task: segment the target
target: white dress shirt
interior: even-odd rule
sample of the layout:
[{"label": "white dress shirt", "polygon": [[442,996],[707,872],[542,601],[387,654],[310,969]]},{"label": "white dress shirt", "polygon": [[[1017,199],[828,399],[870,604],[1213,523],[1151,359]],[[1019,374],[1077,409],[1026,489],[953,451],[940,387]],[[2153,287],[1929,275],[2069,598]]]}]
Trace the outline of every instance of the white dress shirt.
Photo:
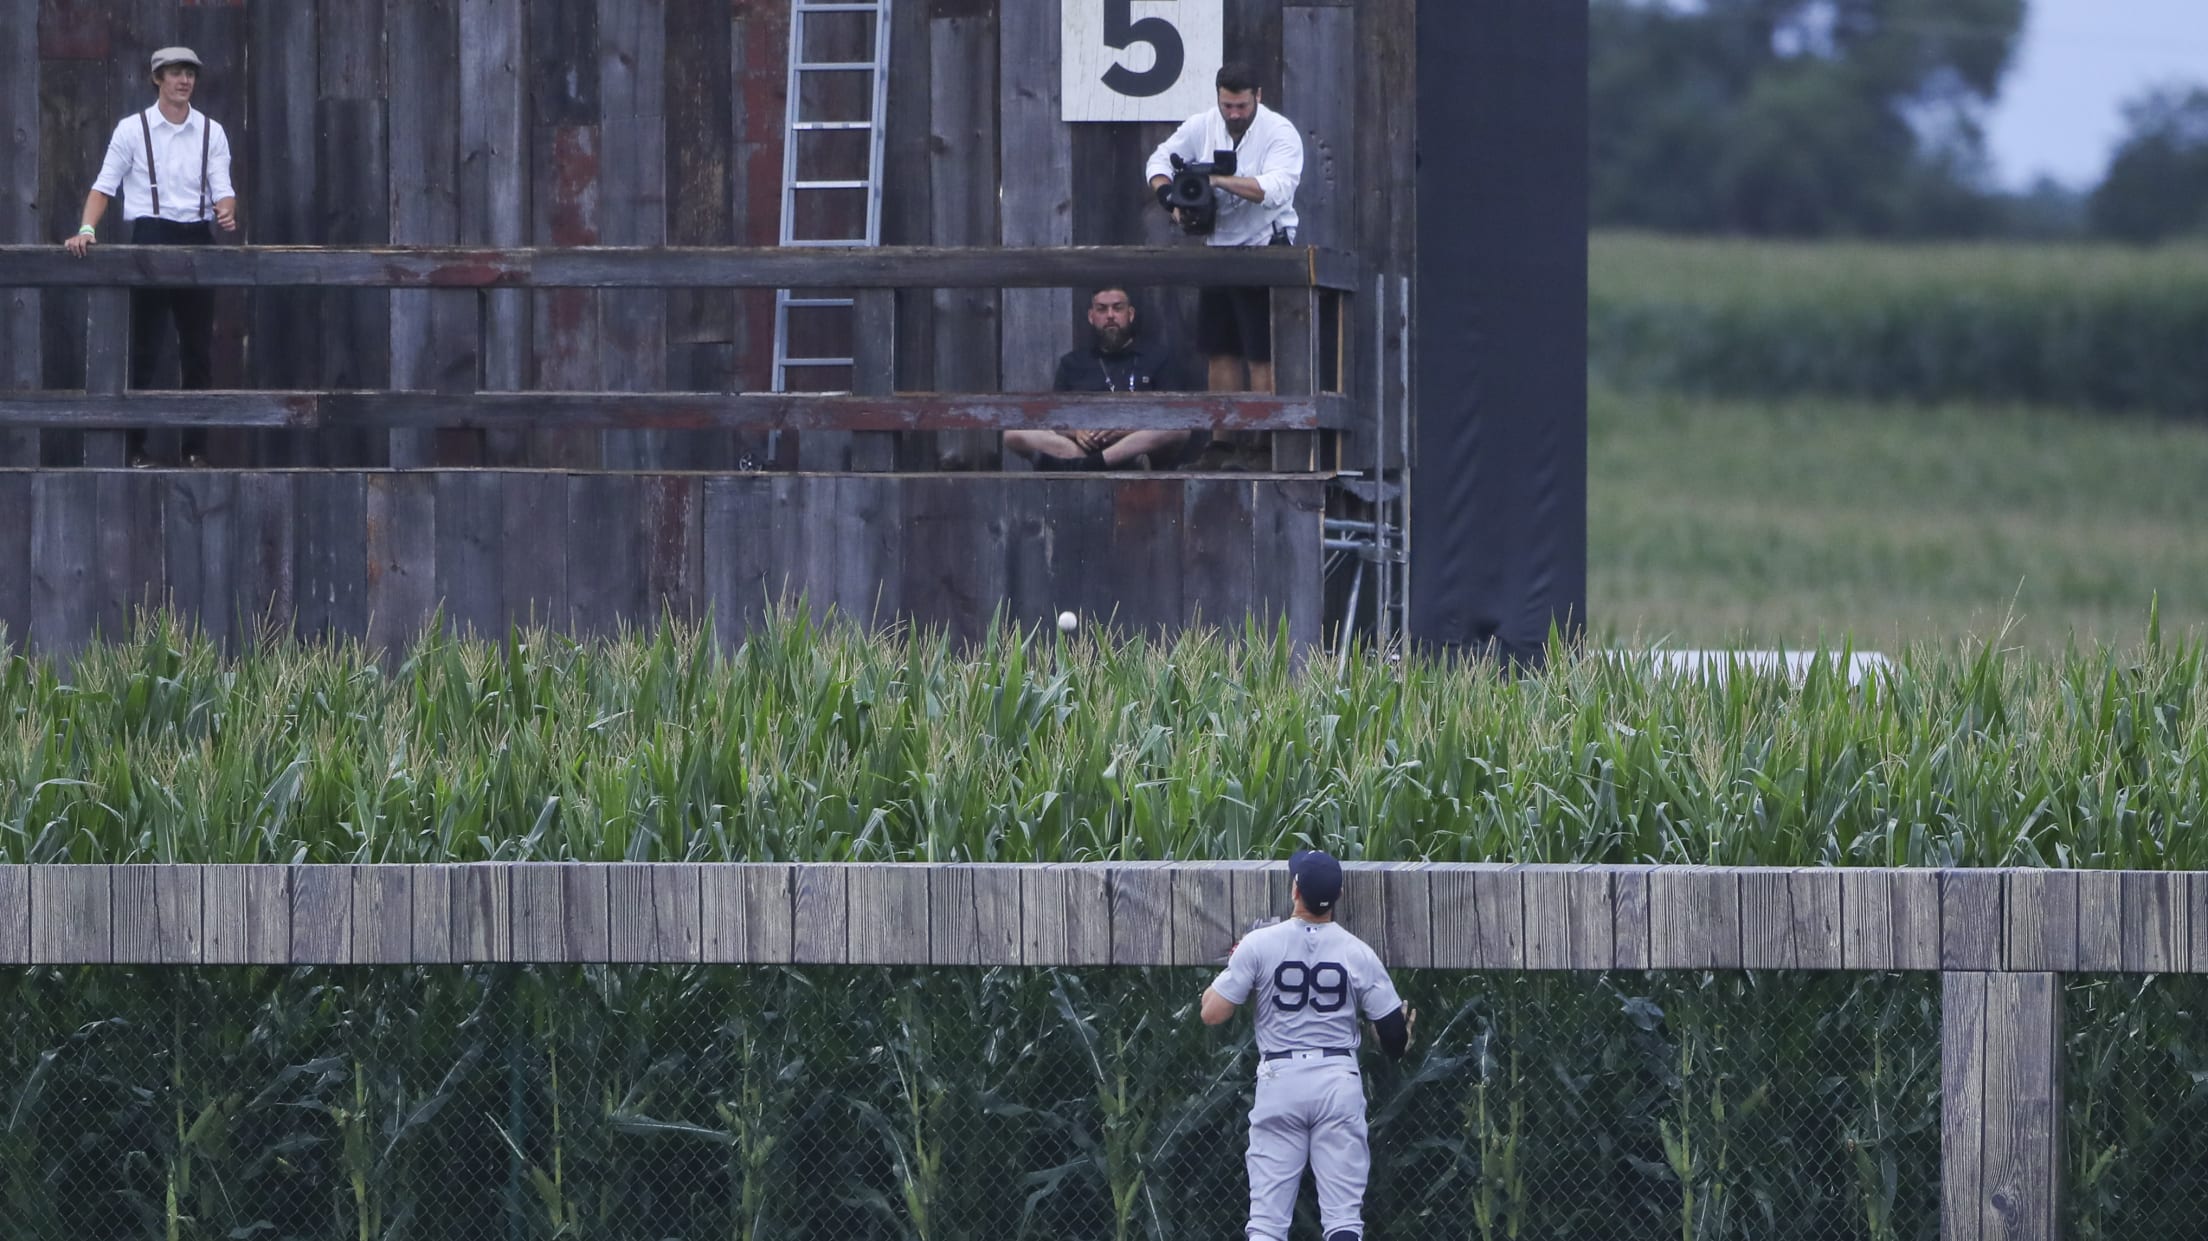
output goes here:
[{"label": "white dress shirt", "polygon": [[1265,245],[1270,241],[1276,225],[1293,233],[1299,221],[1292,203],[1303,172],[1304,148],[1297,126],[1261,103],[1239,143],[1232,138],[1216,106],[1189,118],[1153,152],[1146,167],[1146,178],[1173,175],[1169,156],[1178,154],[1187,162],[1208,162],[1217,150],[1235,149],[1238,176],[1254,178],[1265,192],[1263,202],[1253,202],[1215,187],[1214,193],[1220,204],[1217,224],[1207,243],[1217,246]]},{"label": "white dress shirt", "polygon": [[[120,120],[112,135],[94,189],[110,198],[121,197],[125,221],[152,215],[152,184],[146,164],[147,130],[141,126],[141,114],[149,125],[152,146],[159,173],[160,218],[186,223],[213,219],[213,204],[235,194],[231,179],[231,151],[223,126],[192,108],[181,125],[168,121],[157,105]],[[202,136],[211,125],[206,165],[207,184],[203,198],[201,179]]]}]

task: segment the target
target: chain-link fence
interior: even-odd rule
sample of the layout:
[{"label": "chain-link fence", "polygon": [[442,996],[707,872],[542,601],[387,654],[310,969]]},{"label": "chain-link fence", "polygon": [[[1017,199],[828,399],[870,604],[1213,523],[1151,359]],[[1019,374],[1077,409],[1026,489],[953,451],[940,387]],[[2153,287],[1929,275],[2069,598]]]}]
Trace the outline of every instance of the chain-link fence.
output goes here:
[{"label": "chain-link fence", "polygon": [[[0,1181],[7,1241],[182,1238],[487,1241],[527,1238],[1220,1238],[1242,1233],[1244,1125],[1255,1064],[1246,1021],[1212,1031],[1193,1012],[1210,971],[591,967],[176,969],[101,968],[0,972]],[[1399,1069],[1365,1057],[1375,1164],[1365,1215],[1371,1235],[1386,1238],[1932,1238],[1938,1234],[1939,1056],[1935,975],[1480,975],[1410,971],[1396,981],[1419,1014],[1419,1046]],[[1308,1184],[1295,1235],[1318,1236]]]},{"label": "chain-link fence", "polygon": [[2065,1201],[2070,1235],[2082,1241],[2152,1237],[2160,1241],[2208,1241],[2208,1056],[2208,976],[2077,976],[2068,979],[2064,1020],[2066,1052],[2064,1086],[2068,1172]]}]

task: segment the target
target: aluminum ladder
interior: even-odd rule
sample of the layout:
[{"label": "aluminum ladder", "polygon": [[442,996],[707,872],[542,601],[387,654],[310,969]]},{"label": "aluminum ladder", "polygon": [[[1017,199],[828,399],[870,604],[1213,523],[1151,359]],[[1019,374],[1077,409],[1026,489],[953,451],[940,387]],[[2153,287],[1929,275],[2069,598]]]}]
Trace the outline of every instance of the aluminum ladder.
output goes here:
[{"label": "aluminum ladder", "polygon": [[[892,0],[794,0],[791,20],[779,245],[810,247],[854,248],[879,246]],[[792,311],[853,315],[853,298],[782,288],[776,295],[773,391],[789,392],[793,371],[852,367],[853,357],[793,353]],[[854,176],[853,144],[841,135],[864,135],[864,178]],[[863,224],[852,227],[851,203],[859,190],[864,192]],[[870,59],[848,58],[862,44],[870,47]],[[870,33],[860,30],[871,19]]]}]

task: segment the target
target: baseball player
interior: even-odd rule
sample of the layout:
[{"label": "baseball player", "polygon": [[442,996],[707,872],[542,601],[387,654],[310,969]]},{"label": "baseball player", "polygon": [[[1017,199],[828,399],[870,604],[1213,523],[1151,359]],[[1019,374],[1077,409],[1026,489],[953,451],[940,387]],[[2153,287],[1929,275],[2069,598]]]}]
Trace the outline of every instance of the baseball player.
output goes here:
[{"label": "baseball player", "polygon": [[1317,1183],[1322,1229],[1328,1241],[1359,1241],[1362,1235],[1361,1206],[1369,1170],[1365,1102],[1357,1055],[1360,1015],[1371,1021],[1383,1052],[1399,1060],[1410,1045],[1416,1011],[1404,1007],[1376,953],[1332,918],[1343,884],[1340,864],[1326,852],[1313,850],[1294,853],[1290,863],[1294,917],[1253,930],[1234,947],[1227,965],[1202,996],[1201,1017],[1207,1026],[1226,1022],[1242,1002],[1255,996],[1255,1032],[1260,1054],[1246,1161],[1250,1190],[1247,1238],[1286,1241],[1298,1187],[1307,1162]]}]

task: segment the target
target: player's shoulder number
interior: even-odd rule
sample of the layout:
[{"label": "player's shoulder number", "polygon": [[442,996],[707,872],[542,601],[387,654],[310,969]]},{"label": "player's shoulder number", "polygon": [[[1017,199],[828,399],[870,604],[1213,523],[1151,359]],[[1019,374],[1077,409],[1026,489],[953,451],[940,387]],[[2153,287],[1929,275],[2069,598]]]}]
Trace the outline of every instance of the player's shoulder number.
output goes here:
[{"label": "player's shoulder number", "polygon": [[1334,1013],[1347,1005],[1350,990],[1348,971],[1341,964],[1330,961],[1307,964],[1300,961],[1283,961],[1274,970],[1272,978],[1274,991],[1272,1002],[1280,1011],[1299,1011],[1307,1007],[1319,1013]]}]

